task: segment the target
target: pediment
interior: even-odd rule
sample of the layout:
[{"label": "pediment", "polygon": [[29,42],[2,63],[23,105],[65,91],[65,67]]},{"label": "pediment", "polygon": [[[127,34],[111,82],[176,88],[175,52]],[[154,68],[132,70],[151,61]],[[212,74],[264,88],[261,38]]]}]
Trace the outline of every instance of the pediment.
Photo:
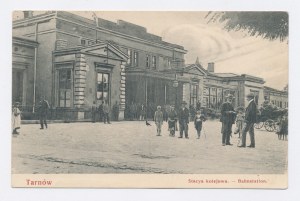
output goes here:
[{"label": "pediment", "polygon": [[127,55],[126,55],[111,44],[107,43],[103,43],[105,44],[98,44],[93,46],[87,47],[81,50],[82,53],[86,54],[90,54],[96,56],[105,57],[109,57],[107,58],[118,60],[127,61]]},{"label": "pediment", "polygon": [[195,65],[194,65],[190,67],[189,68],[187,72],[190,74],[192,74],[200,76],[205,76],[206,74],[206,72],[197,66]]}]

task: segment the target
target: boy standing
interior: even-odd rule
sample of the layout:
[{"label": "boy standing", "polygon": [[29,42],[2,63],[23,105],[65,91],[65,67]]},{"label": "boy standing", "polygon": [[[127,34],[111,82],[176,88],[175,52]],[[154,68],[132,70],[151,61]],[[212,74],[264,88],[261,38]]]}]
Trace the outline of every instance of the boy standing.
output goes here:
[{"label": "boy standing", "polygon": [[197,139],[201,139],[200,138],[202,127],[202,122],[206,120],[206,119],[202,111],[198,110],[196,113],[196,115],[194,119],[194,122],[195,128],[197,131],[197,135],[198,135]]},{"label": "boy standing", "polygon": [[154,115],[154,120],[157,127],[157,136],[161,136],[161,127],[163,123],[163,114],[161,110],[161,106],[157,106],[157,110]]}]

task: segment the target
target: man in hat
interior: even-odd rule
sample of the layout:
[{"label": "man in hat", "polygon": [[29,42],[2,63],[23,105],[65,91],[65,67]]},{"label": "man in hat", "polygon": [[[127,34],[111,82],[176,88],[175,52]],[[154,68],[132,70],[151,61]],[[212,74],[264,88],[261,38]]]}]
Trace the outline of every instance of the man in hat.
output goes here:
[{"label": "man in hat", "polygon": [[242,143],[237,147],[244,148],[246,145],[246,135],[248,131],[250,135],[250,140],[251,142],[249,146],[247,147],[254,148],[255,148],[254,129],[254,124],[256,123],[257,113],[257,106],[254,100],[255,95],[252,93],[251,93],[246,96],[247,102],[248,100],[248,105],[246,109],[245,116],[245,124],[242,131]]},{"label": "man in hat", "polygon": [[188,136],[188,131],[189,115],[189,111],[186,106],[187,104],[184,100],[182,103],[182,106],[180,110],[179,111],[178,116],[179,124],[180,134],[179,138],[182,138],[183,136],[183,130],[185,134],[185,136],[186,139],[190,138]]},{"label": "man in hat", "polygon": [[222,146],[229,145],[233,145],[230,143],[230,139],[232,131],[232,125],[234,124],[235,118],[235,112],[232,103],[233,96],[232,94],[228,94],[225,98],[226,98],[226,102],[224,102],[221,106],[221,117],[220,121],[222,122],[222,127],[221,131],[222,135]]},{"label": "man in hat", "polygon": [[170,136],[172,137],[176,136],[175,135],[177,120],[177,114],[175,110],[175,106],[173,105],[170,106],[170,111],[168,113],[168,127],[170,132]]},{"label": "man in hat", "polygon": [[48,125],[47,124],[47,117],[49,108],[49,104],[47,100],[45,100],[45,96],[41,96],[41,99],[38,106],[39,115],[40,123],[41,128],[39,129],[44,129],[44,124],[45,126],[46,129]]}]

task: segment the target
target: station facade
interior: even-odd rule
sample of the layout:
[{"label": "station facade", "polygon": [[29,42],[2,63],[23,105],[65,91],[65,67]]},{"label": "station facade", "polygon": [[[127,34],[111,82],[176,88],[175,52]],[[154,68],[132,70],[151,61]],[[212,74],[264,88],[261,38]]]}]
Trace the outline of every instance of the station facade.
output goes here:
[{"label": "station facade", "polygon": [[[113,22],[98,18],[91,20],[72,13],[61,11],[53,11],[34,16],[30,11],[26,11],[23,19],[13,21],[13,46],[21,45],[27,48],[30,55],[26,56],[26,61],[22,63],[21,70],[17,60],[21,57],[13,50],[13,74],[15,82],[13,90],[13,101],[22,99],[21,104],[33,108],[41,96],[45,96],[52,108],[60,108],[71,111],[76,111],[76,119],[87,118],[85,114],[94,104],[99,105],[106,100],[112,109],[113,104],[118,104],[120,112],[119,118],[124,119],[124,110],[132,104],[151,106],[174,104],[178,108],[183,100],[194,107],[199,100],[202,106],[218,110],[226,95],[230,93],[234,95],[234,107],[246,106],[245,94],[252,92],[256,94],[256,100],[259,105],[264,101],[264,79],[245,74],[239,75],[228,73],[215,73],[215,63],[209,63],[205,69],[198,60],[193,64],[186,64],[184,58],[187,51],[182,46],[163,41],[161,37],[147,32],[147,28],[121,20]],[[20,84],[21,82],[24,90],[20,93]],[[26,72],[21,78],[19,72]]]}]

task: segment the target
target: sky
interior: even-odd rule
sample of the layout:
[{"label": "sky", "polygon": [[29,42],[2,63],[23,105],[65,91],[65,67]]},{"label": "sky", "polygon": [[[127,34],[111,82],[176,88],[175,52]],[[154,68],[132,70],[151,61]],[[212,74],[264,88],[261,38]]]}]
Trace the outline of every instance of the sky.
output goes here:
[{"label": "sky", "polygon": [[[195,63],[197,57],[204,68],[208,67],[206,63],[215,62],[215,72],[220,73],[224,73],[247,74],[260,77],[266,81],[265,85],[274,88],[282,90],[288,83],[288,41],[279,42],[279,40],[271,41],[258,37],[248,36],[246,31],[235,32],[235,31],[228,32],[222,29],[222,24],[216,23],[207,23],[209,19],[205,18],[208,12],[168,12],[164,11],[158,12],[146,12],[118,11],[114,12],[110,11],[99,11],[95,12],[97,17],[116,22],[120,19],[145,27],[148,32],[162,37],[164,41],[182,45],[188,51],[185,57],[186,64],[190,64]],[[93,19],[93,13],[90,11],[72,12],[87,18]]]},{"label": "sky", "polygon": [[[208,19],[206,18],[207,12],[111,12],[104,11],[100,12],[95,12],[97,17],[107,19],[115,22],[120,19],[146,27],[148,32],[161,36],[164,41],[182,45],[188,52],[185,56],[186,64],[195,63],[197,56],[205,69],[208,62],[215,62],[215,72],[220,73],[225,73],[248,74],[260,77],[266,81],[265,85],[271,87],[278,89],[283,89],[288,83],[288,41],[279,42],[279,40],[271,41],[257,37],[248,36],[246,31],[235,32],[235,31],[228,32],[222,29],[222,24],[216,23],[207,23]],[[92,19],[92,12],[75,12],[75,13]]]}]

